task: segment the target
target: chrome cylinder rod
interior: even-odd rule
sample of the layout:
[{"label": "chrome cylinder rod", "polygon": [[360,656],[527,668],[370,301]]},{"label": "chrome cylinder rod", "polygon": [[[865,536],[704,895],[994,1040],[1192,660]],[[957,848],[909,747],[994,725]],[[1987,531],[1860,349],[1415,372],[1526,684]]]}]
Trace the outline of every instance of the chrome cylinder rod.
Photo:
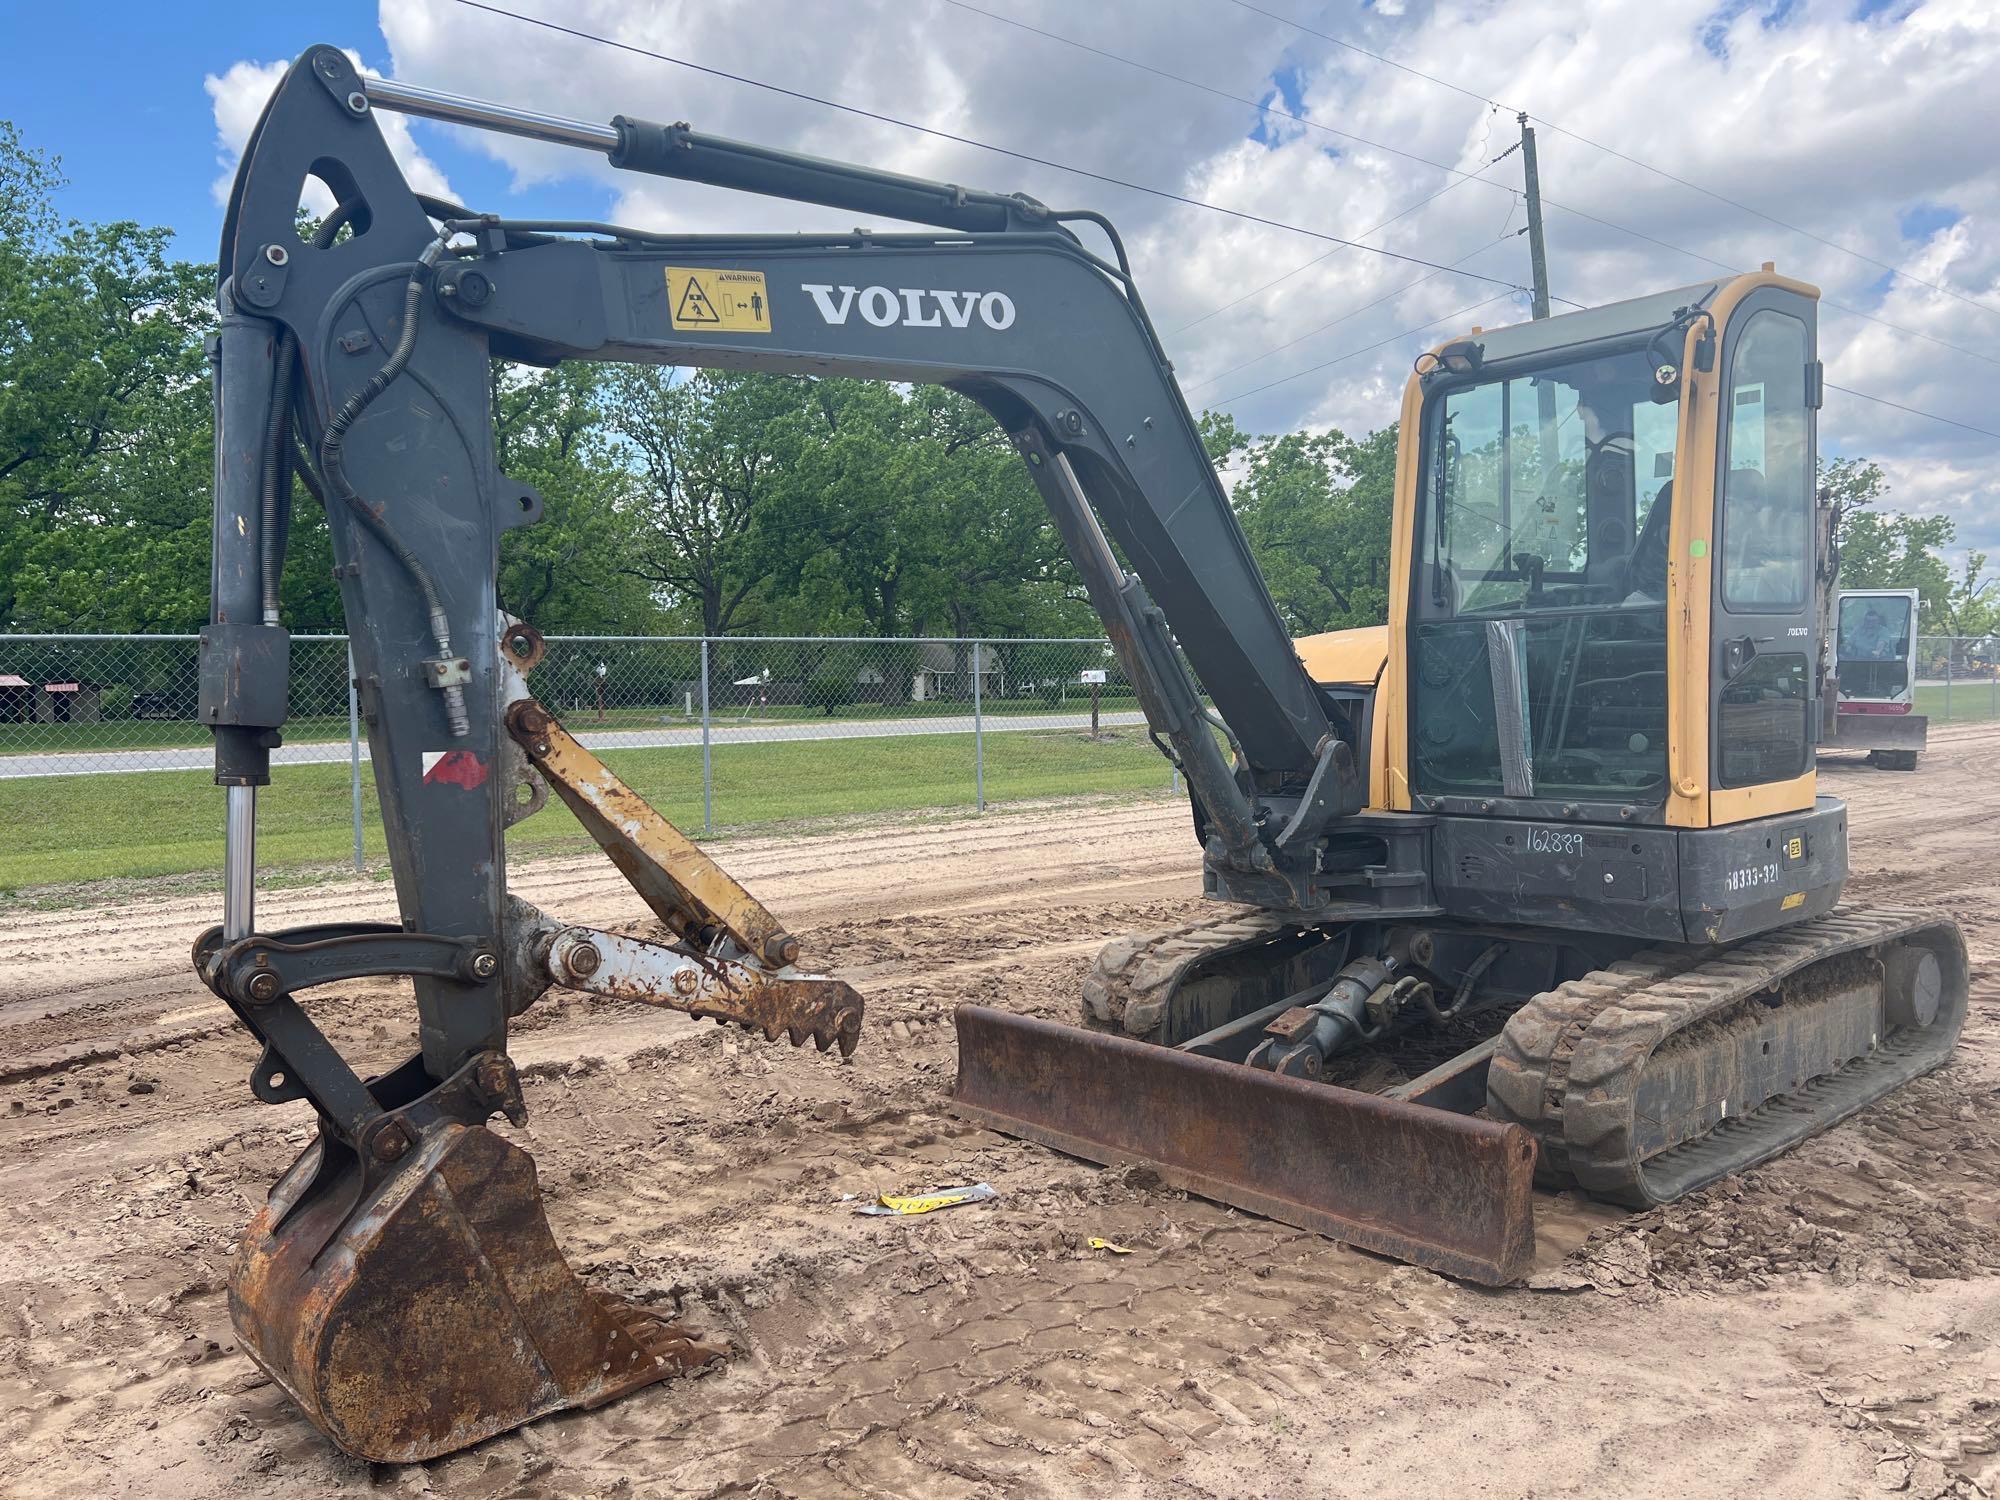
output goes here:
[{"label": "chrome cylinder rod", "polygon": [[609,125],[589,123],[451,94],[406,83],[372,77],[364,80],[365,95],[371,105],[438,121],[469,126],[572,147],[609,152],[619,147],[620,133]]},{"label": "chrome cylinder rod", "polygon": [[254,924],[256,787],[248,785],[227,786],[223,935],[225,941],[231,942],[253,935]]}]

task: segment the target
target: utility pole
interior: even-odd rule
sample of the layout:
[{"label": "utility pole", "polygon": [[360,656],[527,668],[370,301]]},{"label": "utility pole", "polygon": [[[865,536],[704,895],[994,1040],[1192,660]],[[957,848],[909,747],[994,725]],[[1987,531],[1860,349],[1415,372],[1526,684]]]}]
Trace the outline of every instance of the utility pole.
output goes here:
[{"label": "utility pole", "polygon": [[[1546,320],[1551,314],[1535,136],[1526,111],[1518,115],[1524,164],[1524,183],[1532,277],[1532,319]],[[1539,452],[1544,497],[1553,495],[1558,487],[1557,475],[1560,459],[1560,427],[1556,411],[1556,394],[1552,381],[1536,381]]]},{"label": "utility pole", "polygon": [[1532,315],[1537,321],[1551,316],[1535,136],[1526,111],[1517,116],[1521,127],[1527,218],[1527,232],[1529,236],[1533,287]]}]

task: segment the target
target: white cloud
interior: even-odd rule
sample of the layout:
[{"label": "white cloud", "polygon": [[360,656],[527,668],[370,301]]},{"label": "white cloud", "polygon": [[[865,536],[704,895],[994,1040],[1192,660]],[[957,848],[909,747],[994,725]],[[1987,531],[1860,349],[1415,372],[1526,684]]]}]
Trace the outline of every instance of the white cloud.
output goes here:
[{"label": "white cloud", "polygon": [[[1539,133],[1554,292],[1595,304],[1773,260],[1840,303],[1973,352],[1963,355],[1826,307],[1822,344],[1833,382],[2000,431],[2000,315],[1881,272],[1881,261],[2000,309],[2000,9],[1987,0],[1926,0],[1861,20],[1852,1],[1514,0],[1507,5],[1334,0],[1285,6],[1325,31],[1484,93],[1811,232],[1803,236],[1544,126]],[[1146,64],[1146,73],[937,0],[699,0],[517,0],[565,26],[1292,224],[1350,237],[1393,218],[1368,244],[1525,283],[1518,155],[1487,165],[1518,137],[1512,114],[1217,0],[978,0],[979,7]],[[1463,313],[1505,287],[1347,248],[1215,317],[1193,319],[1327,252],[1327,243],[792,99],[440,0],[381,0],[380,17],[397,77],[594,122],[625,112],[752,140],[1106,211],[1124,231],[1146,297],[1196,408],[1351,354],[1232,406],[1253,430],[1330,422],[1358,432],[1389,422],[1415,350],[1459,326],[1525,317],[1521,298]],[[1825,446],[1883,460],[1905,505],[1952,512],[1964,537],[2000,553],[2000,472],[1992,440],[1834,392],[1823,418]],[[853,215],[615,173],[590,154],[466,133],[514,173],[514,209],[562,174],[599,182],[613,217],[675,230],[843,228]],[[1319,129],[1269,118],[1159,73],[1251,100],[1276,98],[1281,76]],[[1904,236],[1905,216],[1918,209],[1947,226]],[[232,133],[214,84],[223,139],[240,141],[256,102]],[[1299,335],[1381,298],[1381,305],[1304,339]],[[1484,175],[1469,184],[1410,157]],[[1443,317],[1431,335],[1391,337]]]},{"label": "white cloud", "polygon": [[[217,204],[226,204],[242,153],[270,95],[292,64],[285,62],[259,63],[245,60],[234,63],[220,75],[208,74],[203,84],[211,99],[217,134],[219,174],[211,189]],[[416,144],[405,117],[380,111],[377,116],[385,138],[406,177],[418,192],[449,198],[453,196],[445,175]],[[322,215],[334,206],[331,195],[316,181],[309,181],[302,198],[305,205],[314,215]],[[350,50],[348,57],[361,68],[359,57]],[[379,76],[376,70],[362,69],[369,76]]]}]

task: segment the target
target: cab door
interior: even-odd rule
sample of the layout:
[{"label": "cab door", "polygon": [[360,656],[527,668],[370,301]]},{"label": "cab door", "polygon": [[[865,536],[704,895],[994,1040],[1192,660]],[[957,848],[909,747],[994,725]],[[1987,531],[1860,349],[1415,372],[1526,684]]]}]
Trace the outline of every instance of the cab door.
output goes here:
[{"label": "cab door", "polygon": [[1816,340],[1816,304],[1810,297],[1767,285],[1746,296],[1729,314],[1721,342],[1721,429],[1718,436],[1710,640],[1711,823],[1720,824],[1812,806],[1818,612],[1815,607],[1814,510],[1817,412],[1824,387]]}]

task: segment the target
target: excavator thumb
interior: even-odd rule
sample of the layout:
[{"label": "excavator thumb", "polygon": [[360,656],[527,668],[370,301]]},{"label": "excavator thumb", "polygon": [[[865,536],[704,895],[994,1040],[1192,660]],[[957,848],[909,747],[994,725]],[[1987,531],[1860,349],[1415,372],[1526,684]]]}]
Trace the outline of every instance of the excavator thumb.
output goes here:
[{"label": "excavator thumb", "polygon": [[952,1108],[966,1118],[1103,1165],[1145,1164],[1171,1186],[1477,1283],[1504,1284],[1527,1274],[1534,1252],[1531,1194],[1536,1147],[1527,1130],[1420,1104],[1293,1078],[1190,1052],[978,1006],[961,1006],[955,1014],[960,1064]]},{"label": "excavator thumb", "polygon": [[[561,1409],[595,1407],[726,1354],[645,1308],[587,1288],[568,1266],[547,1224],[530,1157],[484,1126],[451,1121],[424,1131],[416,1148],[383,1169],[322,1137],[292,1166],[245,1235],[229,1288],[233,1320],[253,1356],[327,1436],[347,1452],[378,1462],[415,1462],[437,1457]],[[291,1210],[313,1186],[301,1212]]]}]

